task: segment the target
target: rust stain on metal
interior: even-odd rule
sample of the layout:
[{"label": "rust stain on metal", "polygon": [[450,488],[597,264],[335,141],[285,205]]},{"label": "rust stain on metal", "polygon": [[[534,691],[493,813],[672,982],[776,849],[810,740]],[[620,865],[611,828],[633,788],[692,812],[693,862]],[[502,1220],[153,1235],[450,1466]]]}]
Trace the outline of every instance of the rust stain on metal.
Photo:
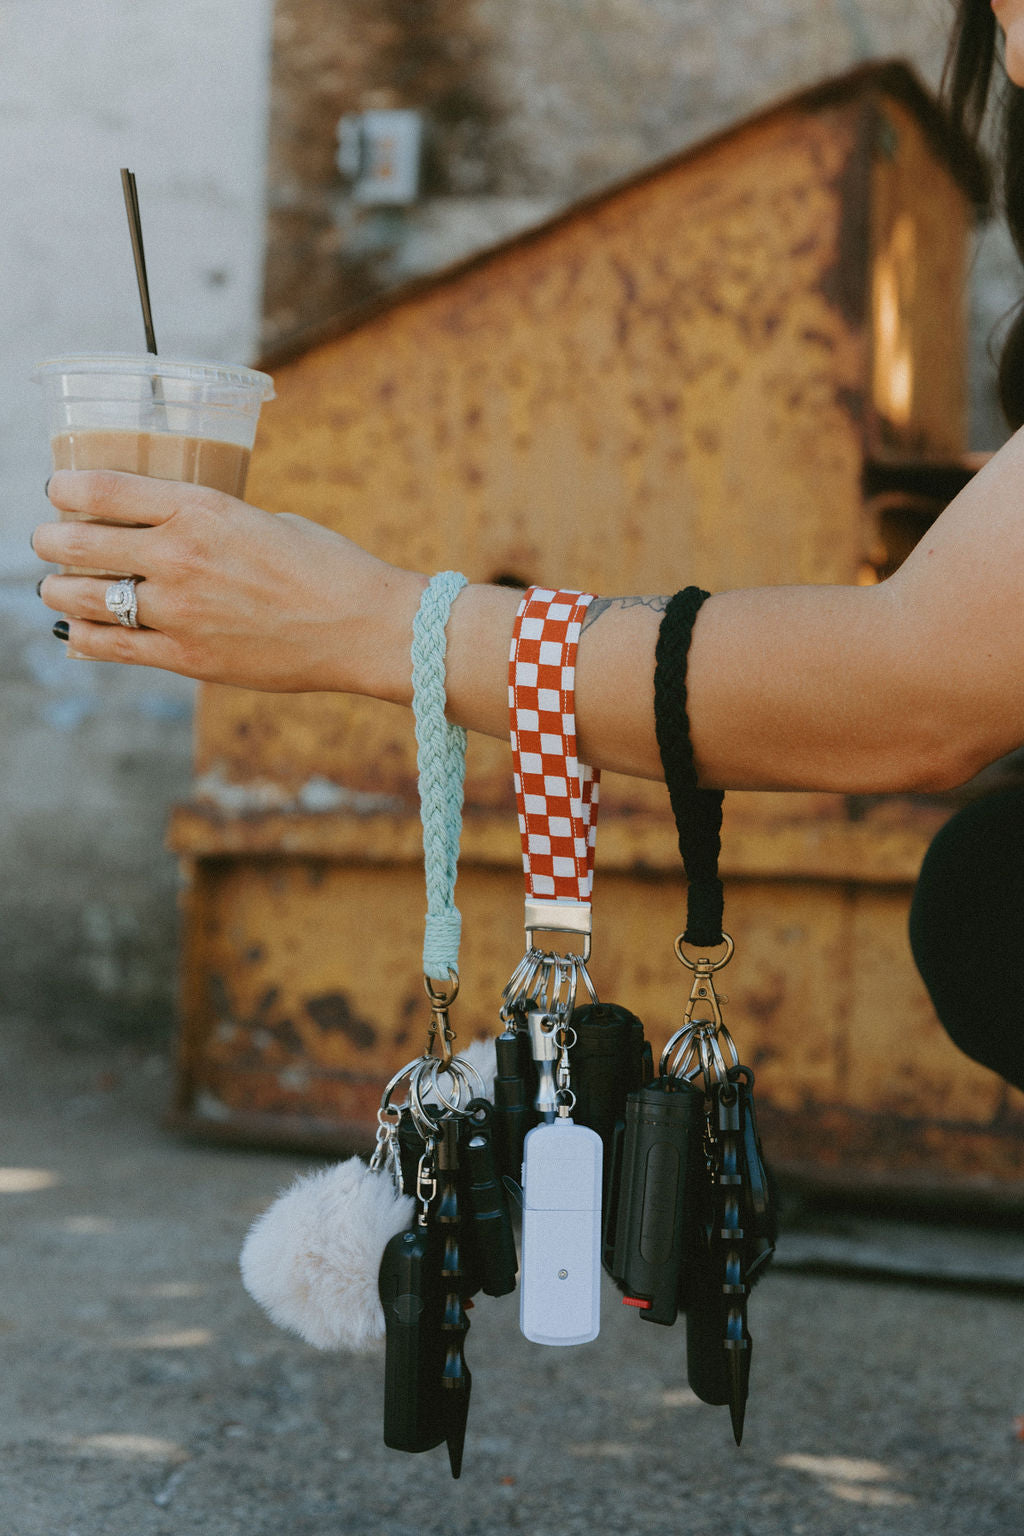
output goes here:
[{"label": "rust stain on metal", "polygon": [[[771,1027],[785,1001],[786,995],[785,979],[780,975],[766,978],[759,990],[745,989],[737,999],[739,1017],[757,1020],[762,1029],[767,1032]],[[762,1059],[768,1059],[770,1048],[762,1047]]]},{"label": "rust stain on metal", "polygon": [[305,1008],[319,1030],[339,1032],[350,1040],[356,1049],[362,1051],[372,1051],[377,1043],[377,1030],[371,1022],[359,1016],[353,1009],[349,999],[344,992],[334,991],[306,1000]]}]

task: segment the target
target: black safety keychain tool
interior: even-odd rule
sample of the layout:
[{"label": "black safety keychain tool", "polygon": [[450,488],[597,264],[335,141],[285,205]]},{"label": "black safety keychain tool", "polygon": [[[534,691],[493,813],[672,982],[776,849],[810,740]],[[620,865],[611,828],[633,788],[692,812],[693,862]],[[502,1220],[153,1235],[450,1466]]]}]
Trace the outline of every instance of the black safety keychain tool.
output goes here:
[{"label": "black safety keychain tool", "polygon": [[723,896],[718,870],[723,794],[698,788],[686,709],[686,665],[693,624],[707,593],[691,586],[670,599],[660,630],[656,654],[655,711],[657,738],[688,884],[686,928],[675,942],[675,953],[693,976],[681,1026],[669,1040],[661,1057],[657,1079],[629,1097],[624,1129],[616,1156],[614,1221],[606,1236],[606,1263],[626,1293],[624,1300],[649,1321],[672,1324],[679,1308],[686,1312],[688,1380],[693,1392],[706,1403],[728,1404],[736,1444],[740,1443],[748,1394],[752,1341],[747,1322],[747,1297],[775,1248],[776,1217],[757,1132],[753,1099],[753,1073],[742,1065],[723,1018],[715,977],[733,956],[733,939],[722,930]]},{"label": "black safety keychain tool", "polygon": [[499,1166],[494,1137],[494,1104],[485,1098],[476,1098],[467,1103],[462,1142],[463,1189],[469,1212],[468,1234],[472,1239],[475,1276],[483,1293],[497,1298],[515,1290],[518,1262],[508,1197]]},{"label": "black safety keychain tool", "polygon": [[[418,1210],[411,1227],[389,1239],[380,1266],[379,1289],[386,1325],[385,1365],[384,1440],[390,1448],[418,1453],[447,1441],[453,1477],[460,1474],[472,1379],[464,1358],[464,1341],[469,1326],[464,1303],[478,1286],[465,1269],[461,1236],[465,1215],[459,1182],[461,1125],[467,1122],[469,1102],[477,1100],[485,1085],[471,1063],[452,1054],[453,1035],[446,1010],[458,989],[454,980],[443,1004],[427,980],[433,998],[430,1030],[425,1053],[402,1069],[386,1087],[378,1115],[378,1145],[374,1155],[375,1165],[396,1168],[402,1189],[417,1200]],[[407,1098],[401,1106],[393,1101],[402,1081],[407,1084]],[[432,1054],[436,1040],[442,1040],[441,1055]]]},{"label": "black safety keychain tool", "polygon": [[[510,724],[515,788],[524,861],[526,953],[503,992],[502,1017],[505,1027],[497,1044],[496,1117],[506,1165],[521,1143],[523,1207],[520,1326],[525,1338],[548,1345],[572,1345],[594,1340],[600,1329],[600,1258],[603,1152],[600,1135],[573,1119],[570,1054],[575,1038],[572,1021],[580,988],[595,1005],[598,999],[587,969],[599,776],[577,758],[574,706],[574,667],[579,634],[591,595],[530,588],[516,615],[509,665]],[[539,948],[534,938],[542,932],[581,939],[582,949],[563,954]]]},{"label": "black safety keychain tool", "polygon": [[[376,1161],[397,1171],[406,1192],[415,1196],[419,1208],[411,1228],[394,1236],[386,1247],[378,1280],[386,1326],[384,1440],[392,1448],[416,1452],[446,1442],[453,1478],[460,1475],[472,1382],[463,1351],[468,1324],[464,1302],[478,1286],[477,1277],[466,1272],[466,1217],[461,1148],[470,1119],[469,1105],[482,1099],[486,1085],[469,1061],[452,1053],[455,1036],[448,1013],[459,991],[458,955],[462,920],[453,900],[461,829],[466,733],[445,721],[444,630],[452,601],[466,581],[459,573],[445,572],[433,578],[424,593],[413,629],[413,685],[427,897],[423,958],[424,984],[430,1008],[429,1032],[423,1054],[398,1072],[385,1089],[380,1110]],[[401,1083],[408,1085],[404,1104],[392,1102]]]}]

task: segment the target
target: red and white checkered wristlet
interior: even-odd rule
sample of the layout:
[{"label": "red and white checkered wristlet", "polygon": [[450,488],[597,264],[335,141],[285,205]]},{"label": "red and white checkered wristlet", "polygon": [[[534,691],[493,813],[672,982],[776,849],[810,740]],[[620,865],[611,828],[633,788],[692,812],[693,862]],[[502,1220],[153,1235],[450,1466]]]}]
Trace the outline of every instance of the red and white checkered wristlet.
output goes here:
[{"label": "red and white checkered wristlet", "polygon": [[587,936],[587,954],[591,929],[591,902],[600,774],[578,760],[574,696],[576,652],[583,619],[593,594],[533,587],[528,590],[516,615],[509,661],[509,700],[515,788],[523,853],[526,893],[525,927],[529,938],[535,930],[577,932]]}]

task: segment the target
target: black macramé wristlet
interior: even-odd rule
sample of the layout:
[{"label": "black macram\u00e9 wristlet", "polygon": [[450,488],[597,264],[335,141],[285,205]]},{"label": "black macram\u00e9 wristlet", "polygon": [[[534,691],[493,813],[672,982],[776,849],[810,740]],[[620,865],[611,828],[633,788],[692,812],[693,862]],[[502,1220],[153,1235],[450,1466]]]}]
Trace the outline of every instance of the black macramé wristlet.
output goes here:
[{"label": "black macram\u00e9 wristlet", "polygon": [[699,789],[688,722],[686,675],[689,649],[696,615],[709,593],[697,587],[689,587],[674,595],[667,606],[657,640],[654,691],[656,736],[678,834],[679,846],[688,883],[684,942],[709,948],[722,943],[723,889],[718,874],[723,792]]}]

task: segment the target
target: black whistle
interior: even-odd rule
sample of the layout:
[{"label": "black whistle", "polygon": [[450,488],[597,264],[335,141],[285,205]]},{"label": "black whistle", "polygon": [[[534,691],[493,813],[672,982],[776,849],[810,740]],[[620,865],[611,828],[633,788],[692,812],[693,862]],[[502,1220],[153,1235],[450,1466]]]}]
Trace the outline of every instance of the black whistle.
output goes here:
[{"label": "black whistle", "polygon": [[614,1237],[606,1242],[606,1266],[625,1291],[627,1300],[649,1321],[671,1326],[677,1317],[681,1277],[688,1266],[696,1238],[693,1206],[706,1123],[703,1093],[683,1080],[661,1077],[628,1096],[621,1142],[621,1159],[616,1170],[617,1197],[609,1215],[614,1217]]},{"label": "black whistle", "polygon": [[502,1184],[495,1151],[493,1134],[494,1108],[486,1099],[474,1099],[467,1105],[463,1157],[467,1175],[466,1192],[476,1244],[478,1273],[482,1289],[486,1294],[497,1297],[514,1291],[518,1267],[515,1242],[505,1188]]},{"label": "black whistle", "polygon": [[442,1398],[442,1376],[445,1354],[442,1327],[445,1299],[441,1274],[441,1259],[439,1235],[432,1228],[419,1224],[392,1237],[385,1249],[379,1276],[379,1290],[386,1326],[384,1412],[384,1442],[388,1447],[408,1452],[420,1452],[434,1448],[447,1438]]}]

